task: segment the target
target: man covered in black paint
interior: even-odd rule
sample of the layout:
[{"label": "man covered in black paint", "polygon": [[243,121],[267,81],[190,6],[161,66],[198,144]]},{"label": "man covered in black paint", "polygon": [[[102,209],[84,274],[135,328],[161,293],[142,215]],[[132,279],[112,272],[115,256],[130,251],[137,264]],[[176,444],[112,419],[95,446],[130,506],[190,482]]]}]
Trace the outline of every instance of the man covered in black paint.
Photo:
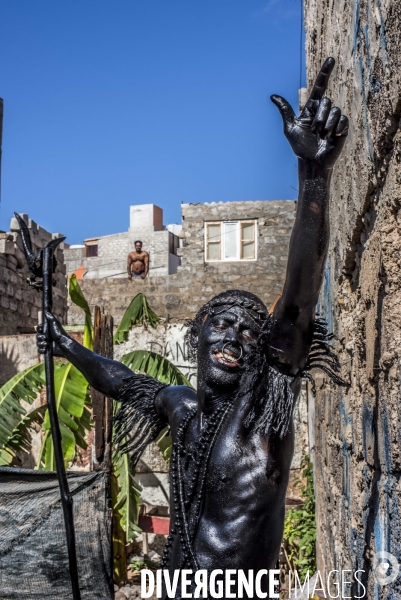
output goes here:
[{"label": "man covered in black paint", "polygon": [[[283,119],[285,135],[298,159],[299,183],[299,200],[290,245],[286,279],[282,294],[271,315],[257,296],[247,292],[231,290],[219,295],[202,307],[190,326],[188,340],[198,360],[198,391],[182,386],[166,386],[147,376],[135,374],[121,363],[103,358],[82,347],[68,336],[54,317],[47,313],[56,353],[65,357],[80,369],[93,387],[122,403],[116,422],[117,439],[124,440],[135,464],[144,448],[168,424],[173,440],[171,467],[171,529],[163,557],[163,567],[170,569],[239,569],[256,571],[275,568],[283,531],[286,492],[294,446],[292,416],[294,404],[299,394],[302,379],[313,366],[320,366],[337,379],[338,362],[328,346],[324,326],[314,315],[322,280],[329,239],[329,187],[333,167],[343,147],[348,131],[348,119],[324,96],[335,60],[329,57],[323,65],[301,116],[296,117],[289,103],[280,96],[271,96]],[[48,343],[40,333],[37,341],[42,352]],[[267,578],[261,588],[268,590]]]}]

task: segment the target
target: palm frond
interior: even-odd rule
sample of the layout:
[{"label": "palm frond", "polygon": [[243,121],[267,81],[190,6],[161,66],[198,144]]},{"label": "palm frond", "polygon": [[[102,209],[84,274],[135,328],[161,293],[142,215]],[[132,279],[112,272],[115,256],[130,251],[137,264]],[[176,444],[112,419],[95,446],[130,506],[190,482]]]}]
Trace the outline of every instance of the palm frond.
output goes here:
[{"label": "palm frond", "polygon": [[18,439],[25,440],[24,431],[24,421],[26,426],[29,420],[25,421],[27,417],[27,411],[21,403],[23,401],[29,404],[32,404],[42,389],[45,383],[44,363],[39,363],[20,372],[3,385],[0,389],[0,465],[9,465],[12,461],[18,448]]},{"label": "palm frond", "polygon": [[134,297],[124,314],[119,325],[116,330],[114,336],[114,344],[122,343],[128,340],[129,332],[134,325],[142,325],[146,328],[149,324],[153,328],[157,328],[157,324],[160,320],[159,318],[150,306],[144,294],[140,293]]},{"label": "palm frond", "polygon": [[[79,370],[70,363],[63,363],[55,360],[55,372],[54,377],[55,383],[56,405],[62,439],[62,447],[65,464],[76,458],[76,447],[86,450],[87,446],[85,439],[85,431],[91,430],[90,410],[89,412],[90,402],[88,394],[88,382]],[[45,434],[42,445],[38,467],[45,470],[55,470],[54,447],[51,434],[49,413],[46,411],[43,427]]]},{"label": "palm frond", "polygon": [[69,294],[72,302],[84,310],[85,314],[85,321],[83,337],[83,345],[93,351],[93,331],[92,318],[90,308],[88,303],[79,285],[75,274],[72,274],[69,281]]},{"label": "palm frond", "polygon": [[135,372],[143,373],[155,378],[162,383],[166,383],[170,385],[183,385],[192,387],[188,380],[177,367],[166,358],[154,352],[143,350],[139,350],[124,354],[120,361]]}]

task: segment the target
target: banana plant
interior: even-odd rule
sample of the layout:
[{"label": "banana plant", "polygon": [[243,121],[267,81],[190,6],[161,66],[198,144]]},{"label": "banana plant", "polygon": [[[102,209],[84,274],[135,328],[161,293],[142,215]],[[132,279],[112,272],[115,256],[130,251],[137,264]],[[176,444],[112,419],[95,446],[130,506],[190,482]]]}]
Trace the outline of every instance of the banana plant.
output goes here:
[{"label": "banana plant", "polygon": [[[76,457],[80,449],[87,450],[86,434],[92,427],[91,420],[89,388],[88,382],[78,369],[70,363],[63,363],[55,360],[55,382],[56,406],[61,430],[63,455],[66,465]],[[51,435],[49,414],[46,410],[43,426],[45,433],[42,443],[38,464],[38,468],[51,471],[55,471],[55,463],[54,448]]]},{"label": "banana plant", "polygon": [[[46,405],[29,411],[25,408],[24,403],[31,405],[43,389],[45,382],[43,362],[20,372],[0,388],[0,465],[11,465],[17,451],[23,449],[28,450],[30,446],[29,428],[38,423],[45,430],[37,468],[54,471],[54,454]],[[86,434],[92,427],[90,407],[89,384],[83,376],[72,364],[55,359],[55,383],[58,414],[62,436],[62,444],[66,465],[79,454],[79,449],[86,449]],[[131,541],[140,530],[137,525],[140,501],[140,486],[135,482],[134,473],[130,468],[128,456],[113,452],[113,470],[117,485],[115,491],[114,511],[125,534],[127,543]],[[170,385],[191,385],[184,375],[167,359],[153,352],[138,350],[124,355],[121,361],[134,371],[146,374]],[[116,344],[128,338],[128,333],[132,326],[139,324],[145,326],[149,325],[155,328],[159,319],[149,305],[144,294],[138,294],[127,309],[114,338]],[[84,343],[87,347],[93,346],[93,331],[90,308],[74,275],[70,280],[69,290],[72,301],[85,310]],[[169,460],[171,449],[171,439],[166,428],[159,436],[157,441],[165,459]],[[117,402],[114,410],[118,409]]]},{"label": "banana plant", "polygon": [[83,336],[83,344],[87,349],[93,350],[93,332],[92,317],[90,308],[88,303],[80,287],[77,279],[75,274],[72,274],[69,280],[69,294],[72,302],[84,310],[85,316],[85,322]]},{"label": "banana plant", "polygon": [[[61,431],[63,455],[66,466],[79,455],[79,450],[87,450],[86,435],[92,429],[91,413],[91,401],[89,393],[89,384],[81,372],[70,363],[55,359],[55,382],[56,408]],[[85,311],[85,323],[83,333],[83,346],[93,350],[93,329],[90,309],[74,273],[69,280],[69,293],[72,301]],[[50,427],[49,412],[46,410],[43,426],[45,432],[42,442],[37,469],[55,470],[55,464],[54,447]]]},{"label": "banana plant", "polygon": [[129,332],[133,325],[143,325],[146,329],[149,325],[156,330],[157,325],[160,320],[154,311],[150,307],[144,294],[138,293],[133,299],[124,314],[114,334],[114,344],[119,344],[128,341]]},{"label": "banana plant", "polygon": [[[128,456],[115,451],[113,457],[113,469],[116,476],[119,490],[115,508],[119,513],[121,526],[125,533],[127,542],[133,541],[139,529],[137,525],[139,513],[140,499],[140,493],[141,489],[135,481],[134,477],[135,473],[131,470]],[[169,360],[153,352],[139,350],[125,354],[120,360],[135,372],[146,374],[157,379],[162,383],[173,385],[191,385],[178,368],[173,365]],[[172,442],[167,426],[159,435],[156,441],[166,461],[169,462]],[[118,410],[118,403],[115,401],[115,410]]]},{"label": "banana plant", "polygon": [[[188,380],[177,367],[176,367],[167,359],[156,353],[148,351],[139,350],[125,354],[120,360],[135,372],[143,373],[148,375],[157,379],[162,383],[166,383],[170,385],[183,385],[192,387]],[[171,436],[169,434],[169,428],[165,428],[159,435],[156,441],[163,455],[164,459],[168,462],[170,461],[172,442]]]},{"label": "banana plant", "polygon": [[17,374],[13,377],[0,388],[0,466],[9,466],[15,458],[16,452],[21,449],[26,450],[29,445],[28,429],[31,424],[39,415],[37,409],[29,412],[24,404],[32,405],[38,395],[45,385],[44,363],[39,363]]},{"label": "banana plant", "polygon": [[[44,363],[41,362],[19,373],[0,388],[0,465],[9,465],[13,463],[17,450],[29,450],[29,429],[34,423],[42,425],[44,432],[37,469],[55,470],[54,448],[52,440],[48,410],[44,405],[29,412],[23,403],[31,405],[45,386]],[[92,427],[90,407],[89,384],[79,370],[70,363],[58,359],[54,361],[55,371],[55,382],[56,404],[62,438],[62,446],[65,465],[75,459],[79,451],[87,449],[86,436]],[[85,310],[85,322],[83,340],[85,346],[92,349],[93,345],[93,329],[89,306],[74,275],[70,279],[69,291],[72,301]]]}]

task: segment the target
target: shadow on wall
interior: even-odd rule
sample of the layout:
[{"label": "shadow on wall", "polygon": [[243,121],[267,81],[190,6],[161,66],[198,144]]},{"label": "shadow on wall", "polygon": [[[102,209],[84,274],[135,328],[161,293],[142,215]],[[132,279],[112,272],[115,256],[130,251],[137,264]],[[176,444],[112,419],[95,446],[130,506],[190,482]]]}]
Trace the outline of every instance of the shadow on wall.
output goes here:
[{"label": "shadow on wall", "polygon": [[21,335],[0,336],[0,385],[2,385],[18,373],[23,370],[40,362],[39,355],[36,346],[36,334],[19,334]]},{"label": "shadow on wall", "polygon": [[4,346],[2,342],[0,342],[0,362],[1,366],[0,373],[0,386],[4,385],[7,381],[17,374],[18,370],[18,354],[16,348]]}]

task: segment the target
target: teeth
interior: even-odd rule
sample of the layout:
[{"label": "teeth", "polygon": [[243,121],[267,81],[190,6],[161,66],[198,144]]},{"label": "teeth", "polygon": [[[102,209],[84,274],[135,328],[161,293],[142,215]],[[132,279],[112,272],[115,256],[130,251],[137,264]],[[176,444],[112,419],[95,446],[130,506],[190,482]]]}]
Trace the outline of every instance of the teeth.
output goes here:
[{"label": "teeth", "polygon": [[237,358],[234,357],[227,354],[224,355],[219,351],[215,353],[216,357],[220,358],[226,362],[237,363]]}]

